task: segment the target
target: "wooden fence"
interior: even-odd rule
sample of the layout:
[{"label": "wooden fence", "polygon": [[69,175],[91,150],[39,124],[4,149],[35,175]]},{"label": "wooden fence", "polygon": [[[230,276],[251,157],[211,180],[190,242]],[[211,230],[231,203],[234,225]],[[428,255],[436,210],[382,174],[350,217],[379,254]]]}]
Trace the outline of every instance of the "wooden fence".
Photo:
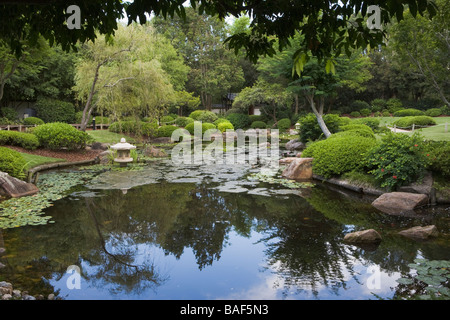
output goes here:
[{"label": "wooden fence", "polygon": [[[27,130],[25,129],[32,127],[36,127],[36,125],[27,125],[19,124],[15,124],[13,125],[0,125],[0,130],[6,130],[17,131],[22,132]],[[109,124],[95,124],[95,129],[99,129],[100,130],[109,128]],[[80,129],[81,125],[82,124],[71,124],[74,128]],[[91,125],[87,125],[87,129],[94,129],[92,123]]]}]

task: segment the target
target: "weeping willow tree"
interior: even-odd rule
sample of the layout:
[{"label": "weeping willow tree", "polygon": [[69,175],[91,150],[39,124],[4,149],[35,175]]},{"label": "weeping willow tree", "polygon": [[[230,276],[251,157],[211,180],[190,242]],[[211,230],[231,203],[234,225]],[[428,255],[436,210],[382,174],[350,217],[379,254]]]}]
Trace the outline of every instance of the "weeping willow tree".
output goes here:
[{"label": "weeping willow tree", "polygon": [[95,111],[103,111],[118,119],[125,115],[157,117],[163,113],[168,105],[174,101],[175,97],[174,85],[179,86],[183,80],[178,73],[177,77],[172,77],[165,71],[175,69],[178,63],[181,75],[188,71],[169,43],[155,34],[150,26],[142,26],[134,24],[127,27],[120,26],[113,38],[106,38],[101,36],[94,42],[89,42],[82,45],[79,60],[76,66],[75,85],[74,89],[79,100],[84,104],[81,129],[85,131],[90,115]]}]

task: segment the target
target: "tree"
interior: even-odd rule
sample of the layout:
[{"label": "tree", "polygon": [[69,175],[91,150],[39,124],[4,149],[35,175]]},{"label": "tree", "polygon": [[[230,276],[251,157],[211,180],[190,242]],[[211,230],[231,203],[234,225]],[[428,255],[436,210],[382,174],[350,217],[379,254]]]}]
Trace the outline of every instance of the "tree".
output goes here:
[{"label": "tree", "polygon": [[196,93],[200,98],[204,108],[211,110],[213,101],[220,101],[223,95],[241,88],[244,79],[242,70],[238,65],[238,59],[222,44],[227,35],[226,25],[216,17],[197,14],[193,8],[186,8],[186,15],[185,19],[176,18],[169,21],[161,18],[155,18],[153,21],[155,28],[162,34],[168,38],[185,59],[186,64],[190,67],[189,78],[186,88],[188,91]]},{"label": "tree", "polygon": [[450,107],[450,81],[448,75],[449,74],[450,62],[449,58],[450,54],[450,8],[447,1],[436,1],[440,9],[435,17],[431,20],[426,17],[417,17],[414,19],[415,13],[411,7],[406,11],[404,20],[395,24],[392,28],[392,35],[390,43],[396,54],[396,60],[407,70],[413,70],[426,79],[429,84],[435,91],[443,103]]},{"label": "tree", "polygon": [[[300,76],[292,72],[294,62],[291,58],[293,54],[299,50],[302,34],[296,34],[292,42],[293,45],[278,53],[272,57],[268,57],[261,60],[258,68],[261,73],[261,78],[268,82],[275,82],[285,86],[287,91],[297,95],[303,95],[317,119],[319,125],[326,137],[331,135],[323,119],[326,102],[330,103],[336,97],[338,89],[345,87],[359,92],[365,89],[364,83],[371,78],[368,68],[370,64],[369,58],[356,51],[352,53],[350,57],[343,54],[336,58],[331,65],[314,57],[304,56],[303,69]],[[333,72],[329,72],[328,68],[333,68]]]},{"label": "tree", "polygon": [[162,112],[162,107],[172,101],[174,92],[170,78],[164,70],[158,56],[154,54],[156,47],[163,44],[157,41],[149,26],[132,25],[127,27],[122,27],[117,30],[115,37],[108,42],[104,37],[94,43],[90,42],[83,45],[81,49],[81,59],[77,64],[75,80],[76,84],[74,88],[78,95],[79,99],[85,103],[83,113],[81,129],[85,131],[90,115],[97,106],[102,110],[108,111],[118,117],[127,112],[136,115],[144,112],[147,116],[156,117]]},{"label": "tree", "polygon": [[[190,4],[201,14],[205,13],[212,16],[217,15],[220,20],[230,15],[237,17],[247,15],[252,17],[251,34],[241,33],[232,35],[227,41],[231,47],[237,50],[244,48],[250,60],[255,61],[261,56],[275,54],[273,37],[279,40],[278,44],[280,51],[288,46],[291,39],[297,31],[304,36],[303,45],[307,50],[320,59],[333,55],[338,56],[344,51],[349,53],[351,48],[365,48],[369,45],[374,47],[382,42],[384,33],[381,29],[370,30],[365,24],[364,17],[368,16],[368,8],[371,4],[379,6],[383,23],[388,23],[395,16],[398,20],[402,20],[404,6],[409,5],[417,13],[422,15],[427,11],[432,17],[436,12],[435,2],[428,0],[361,0],[347,1],[325,0],[306,0],[302,1],[280,0],[263,1],[259,0],[219,0],[215,1],[205,0],[190,0]],[[72,2],[80,7],[83,21],[79,30],[68,29],[65,24],[65,20],[70,15],[66,12],[67,3],[63,1],[40,0],[34,1],[30,0],[18,3],[0,5],[0,34],[12,47],[19,56],[22,50],[21,39],[36,41],[39,34],[43,35],[51,44],[56,43],[67,49],[75,47],[78,41],[96,40],[96,29],[101,34],[112,35],[118,27],[117,20],[123,17],[124,11],[130,23],[137,21],[144,24],[147,20],[146,15],[161,16],[165,18],[176,16],[186,18],[185,0],[154,1],[136,0],[129,2],[114,0],[103,1],[95,0],[78,0]],[[295,57],[297,62],[301,62],[301,51]],[[353,19],[359,14],[363,18]]]}]

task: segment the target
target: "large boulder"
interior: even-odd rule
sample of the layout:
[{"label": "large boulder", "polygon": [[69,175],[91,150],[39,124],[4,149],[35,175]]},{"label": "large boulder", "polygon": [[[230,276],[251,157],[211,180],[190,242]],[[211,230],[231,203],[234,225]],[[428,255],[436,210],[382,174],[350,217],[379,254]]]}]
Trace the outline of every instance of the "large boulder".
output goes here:
[{"label": "large boulder", "polygon": [[283,172],[281,176],[288,179],[299,180],[308,180],[312,179],[312,164],[313,158],[293,158],[293,159]]},{"label": "large boulder", "polygon": [[25,182],[9,175],[9,174],[4,172],[0,172],[0,194],[4,195],[8,197],[16,198],[35,194],[40,191],[34,184]]},{"label": "large boulder", "polygon": [[428,239],[432,237],[437,237],[439,233],[435,225],[430,225],[428,226],[423,226],[425,227],[419,226],[410,228],[399,232],[398,234],[399,234],[406,237],[420,240],[424,240]]},{"label": "large boulder", "polygon": [[389,214],[397,215],[412,213],[414,209],[418,207],[423,206],[428,204],[428,196],[425,194],[421,194],[402,192],[391,192],[389,193],[385,193],[380,196],[375,200],[372,203],[373,206],[383,212]]},{"label": "large boulder", "polygon": [[285,144],[285,148],[288,150],[301,150],[305,148],[305,145],[301,142],[297,140],[294,139],[289,141]]},{"label": "large boulder", "polygon": [[377,243],[381,241],[382,239],[381,235],[375,230],[373,229],[367,229],[369,230],[365,230],[349,233],[344,236],[344,241],[349,243],[364,244],[368,244]]}]

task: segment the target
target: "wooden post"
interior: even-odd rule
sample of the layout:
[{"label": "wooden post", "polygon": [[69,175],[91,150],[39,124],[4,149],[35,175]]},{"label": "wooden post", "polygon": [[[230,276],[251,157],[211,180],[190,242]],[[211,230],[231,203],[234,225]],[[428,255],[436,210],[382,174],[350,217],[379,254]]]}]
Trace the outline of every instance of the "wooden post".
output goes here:
[{"label": "wooden post", "polygon": [[415,124],[413,122],[412,126],[412,130],[414,133],[415,128]]},{"label": "wooden post", "polygon": [[394,125],[394,132],[396,132],[396,125]]}]

